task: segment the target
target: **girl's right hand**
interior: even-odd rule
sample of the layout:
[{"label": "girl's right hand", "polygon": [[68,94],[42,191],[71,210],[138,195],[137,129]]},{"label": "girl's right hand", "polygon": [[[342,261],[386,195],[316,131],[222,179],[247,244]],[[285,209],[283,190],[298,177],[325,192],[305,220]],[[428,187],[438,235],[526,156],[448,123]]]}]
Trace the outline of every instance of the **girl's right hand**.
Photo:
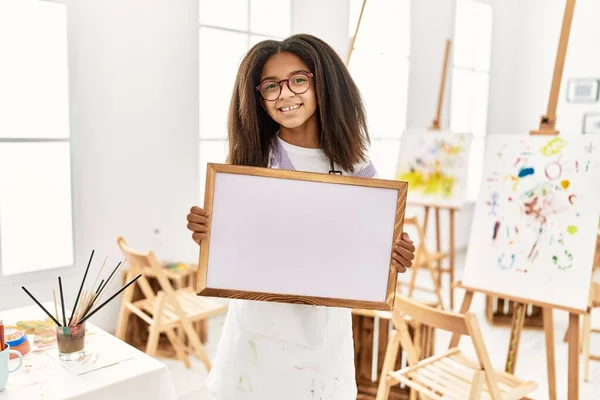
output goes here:
[{"label": "girl's right hand", "polygon": [[193,206],[190,210],[190,212],[187,216],[187,220],[188,222],[187,227],[192,233],[192,237],[194,241],[198,244],[203,240],[207,238],[208,230],[208,223],[209,213],[205,210],[197,206]]}]

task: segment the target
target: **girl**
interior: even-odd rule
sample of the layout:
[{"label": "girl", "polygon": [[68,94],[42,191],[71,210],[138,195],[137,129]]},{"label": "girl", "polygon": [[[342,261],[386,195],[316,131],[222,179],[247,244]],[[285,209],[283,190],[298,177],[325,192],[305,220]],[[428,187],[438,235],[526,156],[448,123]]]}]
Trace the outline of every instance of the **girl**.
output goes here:
[{"label": "girl", "polygon": [[[255,45],[242,60],[234,88],[228,118],[229,162],[236,165],[254,166],[371,177],[376,176],[375,168],[366,158],[369,137],[360,94],[347,69],[335,51],[320,39],[305,34],[292,36],[282,41],[267,40]],[[349,309],[332,308],[276,303],[231,300],[214,364],[208,379],[208,385],[214,392],[217,399],[258,399],[262,400],[333,399],[354,400],[357,396],[355,377],[351,314]],[[400,273],[405,272],[413,260],[415,248],[407,234],[403,233],[402,240],[396,241],[392,261]],[[198,244],[207,237],[208,212],[194,206],[186,218],[194,240]]]}]

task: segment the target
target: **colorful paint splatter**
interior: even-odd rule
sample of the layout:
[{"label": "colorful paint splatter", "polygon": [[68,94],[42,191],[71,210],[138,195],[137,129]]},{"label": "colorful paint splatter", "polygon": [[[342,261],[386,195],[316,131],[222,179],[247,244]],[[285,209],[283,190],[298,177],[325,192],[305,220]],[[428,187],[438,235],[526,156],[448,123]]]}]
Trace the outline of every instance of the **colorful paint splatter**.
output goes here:
[{"label": "colorful paint splatter", "polygon": [[[560,270],[567,270],[573,266],[573,254],[565,240],[565,235],[577,235],[580,216],[576,207],[577,196],[571,184],[571,178],[586,172],[578,168],[580,160],[567,157],[563,151],[568,144],[567,140],[555,136],[538,148],[530,141],[521,141],[516,151],[497,153],[498,160],[505,160],[506,169],[502,171],[493,171],[487,181],[491,193],[486,203],[489,208],[489,214],[497,217],[490,228],[491,236],[495,248],[503,248],[497,256],[497,264],[500,269],[510,270],[516,267],[518,272],[527,273],[538,257],[550,259],[547,265]],[[523,263],[516,263],[517,259],[527,260]]]},{"label": "colorful paint splatter", "polygon": [[600,153],[597,145],[582,137],[493,135],[488,138],[482,185],[474,216],[465,269],[464,284],[526,298],[533,298],[553,305],[557,300],[558,294],[565,290],[573,290],[573,304],[585,306],[586,294],[580,299],[577,290],[589,282],[600,205],[599,174]]},{"label": "colorful paint splatter", "polygon": [[408,131],[403,134],[401,149],[397,171],[396,179],[409,182],[409,199],[423,204],[446,202],[460,203],[464,194],[466,179],[466,172],[470,142],[470,135],[447,132],[432,132],[420,130],[416,131]]}]

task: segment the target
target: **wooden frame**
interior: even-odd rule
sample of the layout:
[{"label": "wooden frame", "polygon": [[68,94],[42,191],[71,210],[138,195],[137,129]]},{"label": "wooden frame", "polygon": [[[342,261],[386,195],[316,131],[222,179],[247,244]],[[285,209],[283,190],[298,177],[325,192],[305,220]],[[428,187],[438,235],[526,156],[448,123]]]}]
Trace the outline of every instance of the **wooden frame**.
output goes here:
[{"label": "wooden frame", "polygon": [[397,278],[397,270],[392,264],[392,254],[393,242],[401,236],[404,222],[404,217],[406,205],[407,183],[398,181],[337,175],[263,168],[208,163],[207,168],[207,174],[204,206],[209,215],[213,215],[216,174],[229,174],[292,180],[388,189],[397,190],[396,210],[390,250],[385,301],[373,301],[301,295],[270,293],[255,291],[226,289],[207,286],[207,278],[209,262],[209,250],[211,243],[212,217],[208,222],[209,237],[202,242],[200,250],[197,294],[203,296],[223,297],[228,298],[303,304],[323,306],[357,308],[389,311],[393,308]]}]

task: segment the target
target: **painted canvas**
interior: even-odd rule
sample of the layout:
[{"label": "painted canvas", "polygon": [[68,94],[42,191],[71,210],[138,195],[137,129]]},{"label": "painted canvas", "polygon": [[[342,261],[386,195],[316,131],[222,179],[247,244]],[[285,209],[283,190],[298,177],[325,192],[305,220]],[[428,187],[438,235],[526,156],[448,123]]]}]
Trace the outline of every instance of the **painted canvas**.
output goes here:
[{"label": "painted canvas", "polygon": [[501,135],[491,135],[488,139],[482,184],[473,220],[466,261],[463,283],[468,286],[515,296],[529,300],[581,310],[585,309],[587,305],[600,208],[599,183],[600,141],[589,136],[566,137]]},{"label": "painted canvas", "polygon": [[397,180],[409,182],[408,204],[425,205],[439,205],[459,208],[463,203],[466,189],[468,161],[471,138],[471,134],[463,134],[446,131],[430,131],[424,129],[420,130],[408,130],[403,133],[396,176]]}]

